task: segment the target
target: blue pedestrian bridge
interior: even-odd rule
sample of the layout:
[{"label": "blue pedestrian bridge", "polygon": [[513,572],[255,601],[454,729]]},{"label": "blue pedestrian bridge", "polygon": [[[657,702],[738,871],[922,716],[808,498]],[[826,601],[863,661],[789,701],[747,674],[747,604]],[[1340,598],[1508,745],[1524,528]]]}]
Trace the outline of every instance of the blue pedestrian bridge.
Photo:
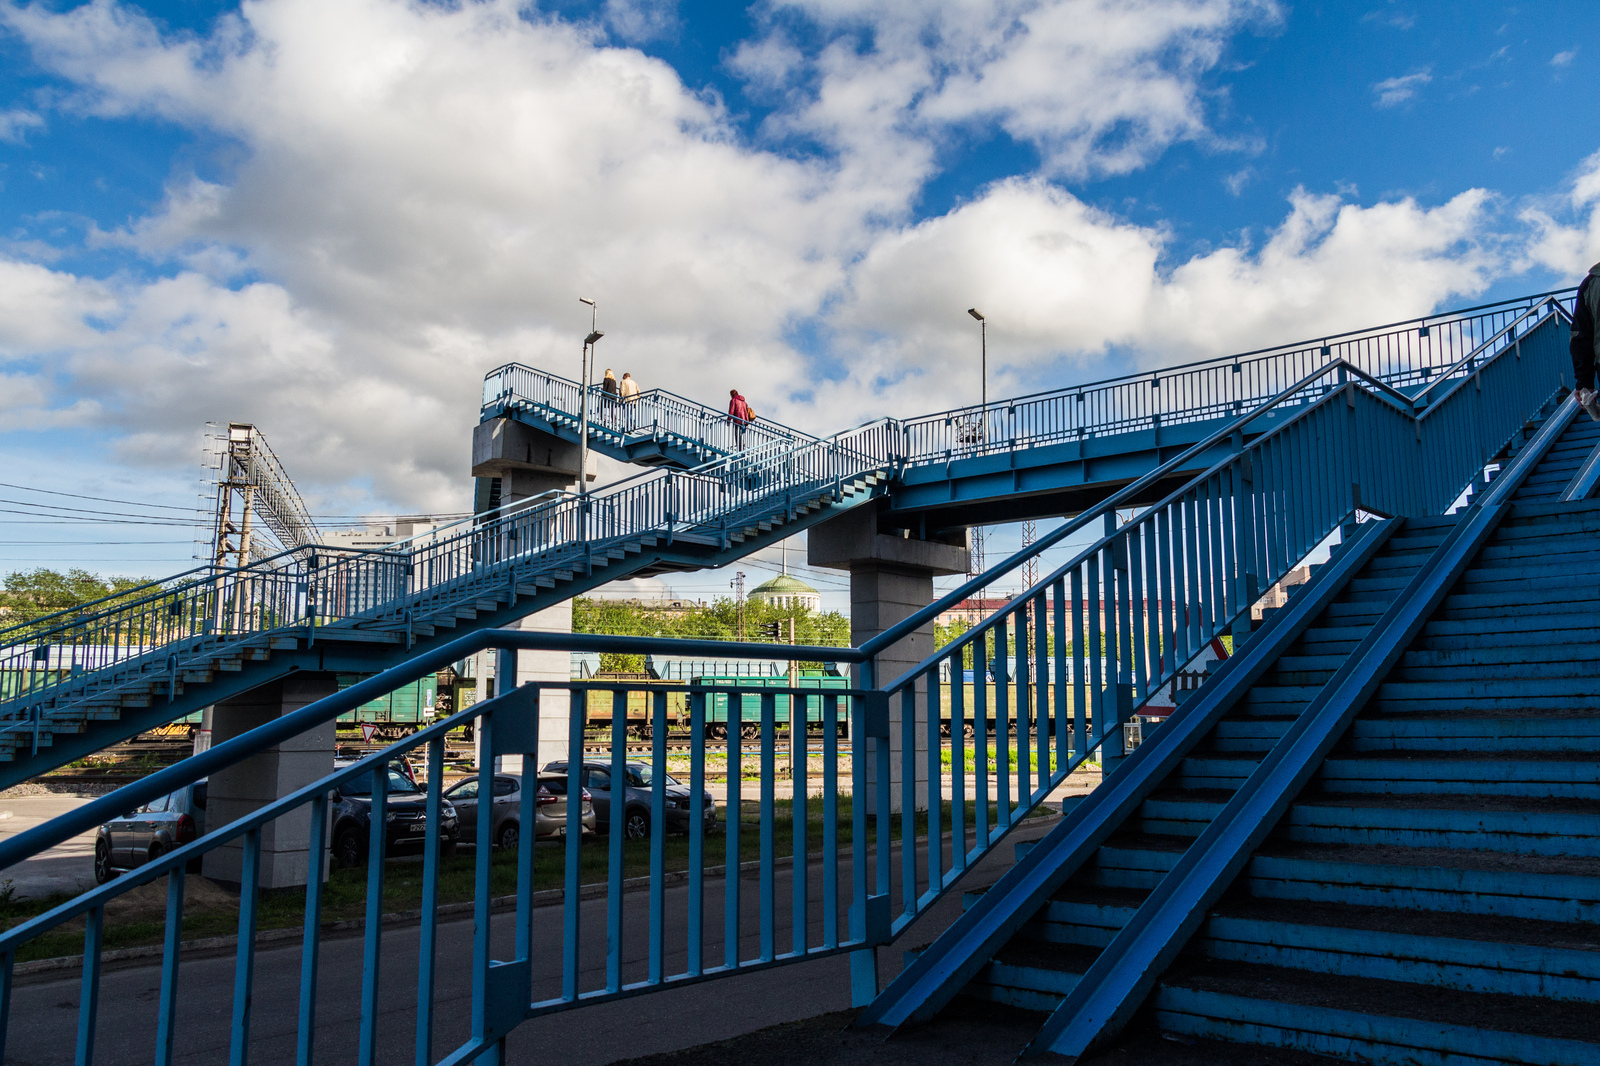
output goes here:
[{"label": "blue pedestrian bridge", "polygon": [[[414,761],[424,781],[420,915],[384,932],[392,833],[374,816],[367,834],[361,984],[359,1032],[340,1056],[318,1041],[325,888],[316,876],[302,892],[296,1059],[499,1063],[518,1025],[552,1013],[838,954],[847,958],[858,1021],[892,1039],[970,997],[1030,1011],[1037,1032],[1025,1054],[1090,1055],[1132,1027],[1376,1063],[1600,1063],[1600,739],[1600,616],[1578,578],[1600,566],[1600,431],[1570,398],[1567,290],[906,420],[886,418],[821,438],[762,420],[740,431],[719,411],[658,389],[615,404],[568,381],[515,363],[490,372],[480,414],[641,465],[638,475],[589,493],[549,492],[376,552],[309,546],[242,568],[202,567],[111,600],[0,630],[0,786],[9,786],[162,724],[301,673],[352,672],[366,677],[0,844],[0,872],[193,782],[281,752],[353,708],[485,649],[512,678],[519,655],[545,651],[826,662],[850,678],[836,686],[558,679],[515,686],[176,847],[0,932],[0,1051],[18,1055],[33,959],[69,932],[79,978],[75,1033],[59,1032],[54,1050],[88,1064],[108,1037],[161,1064],[226,1015],[230,1062],[269,1059],[254,1031],[263,870],[290,837],[323,856],[339,790],[362,776],[384,807],[386,767]],[[510,627],[521,618],[618,578],[714,567],[868,504],[884,531],[949,541],[974,524],[1068,516],[1034,543],[876,636],[845,649],[552,633]],[[446,734],[468,726],[477,739],[479,795],[494,793],[495,762],[562,741],[619,782],[639,763],[641,831],[517,848],[508,874],[486,846],[452,859],[441,836]],[[184,964],[186,876],[225,854],[239,873],[232,989],[197,988]],[[164,885],[167,917],[149,1004],[104,998],[108,906],[152,884]],[[902,671],[884,656],[956,602],[1007,588],[1039,553],[1086,532],[1093,540],[966,632]],[[1100,781],[985,886],[964,876],[1078,772],[1100,770]],[[1128,724],[1220,637],[1233,649],[1131,750]],[[883,983],[878,957],[952,891],[962,913]],[[471,950],[445,951],[440,913],[451,864],[471,866]],[[1316,552],[1311,578],[1255,623],[1252,607]],[[791,706],[805,705],[813,760],[789,759]],[[560,796],[573,826],[588,770],[571,758]],[[707,724],[737,694],[756,736]],[[470,986],[470,1011],[437,1009],[441,981]],[[649,749],[627,747],[628,708],[650,721]],[[535,825],[539,791],[520,789],[519,824]],[[416,1011],[401,1032],[392,1022],[396,984]],[[510,876],[515,915],[497,925],[493,909]],[[498,812],[477,804],[477,839],[490,840]],[[409,945],[403,971],[382,954],[402,934]],[[606,706],[609,737],[587,723]]]}]

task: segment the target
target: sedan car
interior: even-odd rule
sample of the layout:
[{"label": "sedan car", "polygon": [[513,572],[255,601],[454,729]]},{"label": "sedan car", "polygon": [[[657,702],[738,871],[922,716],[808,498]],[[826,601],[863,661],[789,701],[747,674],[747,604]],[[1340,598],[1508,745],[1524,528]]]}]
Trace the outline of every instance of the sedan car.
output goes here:
[{"label": "sedan car", "polygon": [[[625,764],[626,778],[619,801],[622,830],[628,839],[642,839],[650,836],[653,771],[648,763],[630,762]],[[581,767],[581,783],[592,797],[599,830],[609,833],[612,825],[613,789],[610,763],[585,761]],[[689,788],[671,776],[665,775],[665,828],[669,831],[688,832],[692,814]],[[717,820],[716,803],[709,791],[703,796],[702,819],[706,831],[714,830]],[[542,774],[566,774],[569,765],[563,761],[546,764]]]},{"label": "sedan car", "polygon": [[97,829],[94,852],[94,875],[97,883],[104,883],[122,872],[152,861],[174,848],[190,842],[205,832],[205,814],[208,783],[203,779],[103,824]]},{"label": "sedan car", "polygon": [[[366,862],[370,837],[371,801],[371,771],[343,783],[332,795],[332,857],[341,866],[358,866]],[[423,845],[426,838],[426,791],[399,768],[390,765],[388,769],[388,792],[386,802],[386,849],[392,851]],[[459,832],[457,813],[449,800],[442,800],[439,833],[441,850],[448,853],[455,848]]]},{"label": "sedan car", "polygon": [[[519,840],[522,776],[516,774],[496,774],[493,778],[493,813],[492,842],[496,848],[516,849]],[[564,838],[567,834],[566,779],[557,775],[541,775],[535,803],[535,840]],[[471,776],[444,793],[457,810],[461,842],[476,844],[480,779]],[[581,797],[580,820],[584,835],[596,832],[596,816],[590,793],[585,789]]]}]

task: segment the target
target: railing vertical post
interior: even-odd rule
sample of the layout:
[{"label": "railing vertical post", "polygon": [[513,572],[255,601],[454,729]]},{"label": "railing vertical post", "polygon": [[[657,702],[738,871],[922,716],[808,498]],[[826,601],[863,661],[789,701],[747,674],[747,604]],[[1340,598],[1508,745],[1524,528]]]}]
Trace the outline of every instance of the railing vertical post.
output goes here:
[{"label": "railing vertical post", "polygon": [[[664,850],[666,830],[665,784],[667,773],[666,759],[667,715],[667,693],[662,690],[644,693],[651,712],[649,717],[652,743],[651,775],[649,940],[648,981],[654,985],[664,979],[664,907],[665,875]],[[698,816],[699,804],[692,804],[691,815]]]},{"label": "railing vertical post", "polygon": [[839,897],[837,824],[839,799],[837,762],[838,726],[838,695],[823,695],[822,700],[823,754],[822,826],[823,876],[823,947],[835,948],[839,941],[838,916]]},{"label": "railing vertical post", "polygon": [[628,691],[618,688],[612,692],[612,714],[610,770],[611,800],[608,807],[608,845],[606,988],[610,993],[620,991],[622,983],[624,849],[627,832],[627,716]]},{"label": "railing vertical post", "polygon": [[172,1060],[177,1008],[177,985],[180,957],[185,877],[184,866],[175,866],[169,871],[166,922],[163,941],[162,970],[158,1009],[156,1050],[155,1063],[159,1066],[169,1066]]},{"label": "railing vertical post", "polygon": [[[249,1047],[249,1034],[253,1003],[253,977],[260,871],[260,828],[246,831],[242,844],[241,894],[232,1011],[232,1029],[230,1047],[230,1063],[234,1066],[247,1066]],[[369,913],[369,925],[374,922]]]},{"label": "railing vertical post", "polygon": [[99,1000],[104,913],[103,905],[89,909],[85,917],[85,927],[76,1051],[76,1066],[92,1066]]},{"label": "railing vertical post", "polygon": [[996,689],[995,706],[996,770],[996,828],[1003,831],[1011,825],[1011,802],[1012,776],[1010,672],[1007,668],[1010,646],[1006,620],[1002,615],[993,627],[995,644],[993,657]]},{"label": "railing vertical post", "polygon": [[726,737],[727,741],[725,855],[724,895],[724,966],[730,970],[738,967],[740,946],[740,823],[742,808],[741,786],[742,764],[743,693],[735,687],[726,698]]},{"label": "railing vertical post", "polygon": [[[852,1007],[864,1007],[878,994],[876,950],[867,943],[869,882],[868,859],[868,795],[866,753],[868,736],[865,720],[870,711],[864,697],[852,697],[848,722],[852,767],[852,829],[851,854],[852,898],[849,910],[849,936],[852,941],[866,945],[850,953]],[[868,692],[874,691],[876,682],[876,661],[870,658],[857,667],[858,688]],[[879,853],[880,868],[888,859],[887,853]]]},{"label": "railing vertical post", "polygon": [[[418,1066],[428,1066],[432,1061],[433,1009],[436,957],[438,889],[440,853],[440,825],[442,805],[444,741],[442,737],[428,742],[425,850],[423,860],[423,878],[419,936],[419,964],[417,988],[417,1019],[415,1043],[415,1061]],[[313,819],[318,817],[319,810],[315,805]],[[300,1066],[311,1066],[308,1061]]]},{"label": "railing vertical post", "polygon": [[[584,760],[583,734],[587,708],[588,689],[570,688],[567,772],[567,833],[564,860],[563,883],[562,1000],[575,1003],[579,995],[579,967],[581,887],[582,799],[582,771]],[[578,832],[570,831],[573,826],[580,827]]]},{"label": "railing vertical post", "polygon": [[958,873],[966,869],[966,833],[967,821],[966,802],[965,673],[964,668],[965,646],[946,660],[950,670],[950,688],[951,814],[952,872]]},{"label": "railing vertical post", "polygon": [[810,697],[806,697],[803,704],[799,693],[791,691],[790,696],[790,721],[789,725],[792,805],[792,918],[793,950],[796,955],[804,955],[809,945],[809,859],[808,836],[809,814],[808,779]]},{"label": "railing vertical post", "polygon": [[[477,720],[479,751],[476,771],[477,783],[477,802],[474,856],[473,933],[471,985],[471,1012],[472,1034],[475,1039],[487,1039],[490,1031],[489,1002],[490,997],[492,869],[494,748],[495,723],[493,711],[485,711]],[[386,766],[374,771],[374,813],[378,810],[376,788],[377,775],[388,772]],[[497,695],[503,695],[506,678],[499,676],[497,663]],[[373,927],[381,924],[381,914],[369,917],[369,937]],[[498,1064],[498,1058],[491,1057],[486,1060]],[[364,1007],[362,1019],[367,1020],[368,1013]],[[375,951],[371,963],[377,963]]]},{"label": "railing vertical post", "polygon": [[704,929],[704,835],[705,715],[706,699],[703,691],[691,690],[688,696],[688,706],[690,718],[690,800],[691,822],[689,832],[687,944],[687,971],[690,976],[699,976],[703,971]]},{"label": "railing vertical post", "polygon": [[[760,961],[770,963],[776,956],[775,842],[776,696],[771,691],[760,694],[760,770],[759,891]],[[794,870],[795,876],[802,876],[802,871]]]}]

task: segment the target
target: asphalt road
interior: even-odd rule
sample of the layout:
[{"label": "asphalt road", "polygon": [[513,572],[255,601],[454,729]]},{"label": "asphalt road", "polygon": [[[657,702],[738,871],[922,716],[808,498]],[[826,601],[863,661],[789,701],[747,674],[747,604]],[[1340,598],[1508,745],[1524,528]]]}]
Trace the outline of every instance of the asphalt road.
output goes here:
[{"label": "asphalt road", "polygon": [[[616,1060],[690,1047],[849,1007],[848,961],[841,956],[720,979],[551,1015],[522,1024],[509,1039],[510,1062],[558,1062],[565,1066],[603,1066]],[[73,1062],[81,978],[74,972],[60,979],[26,979],[14,990],[5,1062],[32,1066]],[[102,976],[94,1061],[107,1066],[149,1062],[153,1052],[159,965],[110,969]],[[234,963],[232,955],[184,959],[180,969],[180,1011],[176,1063],[215,1063],[228,1056]],[[252,1000],[250,1060],[257,1063],[289,1062],[295,1057],[301,946],[292,941],[258,951]],[[354,937],[324,940],[319,971],[316,1057],[321,1062],[350,1061],[359,1041],[362,940]],[[378,1062],[414,1062],[418,928],[391,927],[381,936]],[[435,987],[435,1060],[470,1034],[471,921],[441,922]],[[559,995],[560,909],[554,906],[534,911],[534,1000]],[[597,898],[580,905],[581,987],[604,985],[606,900]],[[959,914],[959,892],[951,893],[878,957],[882,981],[900,970],[902,951],[928,942]],[[623,981],[645,977],[648,951],[648,894],[636,891],[624,898]],[[688,889],[673,885],[665,893],[667,972],[685,969]],[[759,956],[759,881],[748,874],[740,882],[742,958]],[[708,964],[722,957],[724,882],[706,882],[704,943]],[[791,871],[779,870],[775,879],[777,944],[784,951],[792,940]],[[1009,841],[968,875],[970,885],[990,884],[1012,860]],[[492,918],[493,957],[508,958],[514,953],[515,915]],[[822,870],[814,864],[807,878],[813,943],[820,941]],[[1014,840],[1040,837],[1054,821],[1039,819],[1016,830]]]},{"label": "asphalt road", "polygon": [[[0,884],[10,880],[14,893],[20,898],[38,898],[58,892],[75,893],[94,886],[93,873],[94,830],[90,830],[0,873]],[[72,794],[50,794],[0,797],[0,839],[18,834],[75,808],[95,797]]]}]

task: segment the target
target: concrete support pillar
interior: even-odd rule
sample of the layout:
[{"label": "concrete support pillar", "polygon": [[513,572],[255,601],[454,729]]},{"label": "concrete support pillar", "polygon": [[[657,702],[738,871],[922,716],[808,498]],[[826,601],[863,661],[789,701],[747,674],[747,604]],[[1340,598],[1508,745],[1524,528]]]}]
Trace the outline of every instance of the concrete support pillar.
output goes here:
[{"label": "concrete support pillar", "polygon": [[[209,830],[225,825],[333,772],[335,725],[332,721],[218,772],[209,779],[206,824]],[[213,742],[217,745],[338,691],[332,674],[294,674],[218,704],[211,711]],[[302,808],[262,827],[259,887],[274,888],[306,885],[311,864],[309,852],[309,808]],[[237,885],[242,869],[242,841],[210,851],[203,859],[203,874],[214,880]],[[319,864],[320,876],[326,877],[326,855]]]},{"label": "concrete support pillar", "polygon": [[[907,618],[933,601],[933,578],[937,575],[966,573],[970,559],[964,530],[939,540],[912,539],[910,531],[887,525],[880,501],[862,505],[809,531],[807,555],[812,566],[849,571],[851,587],[851,643],[858,646]],[[932,621],[878,654],[877,679],[881,688],[934,652],[934,627]],[[929,793],[927,773],[929,695],[926,681],[917,683],[914,714],[914,805],[918,810],[927,808]],[[891,810],[897,812],[903,807],[904,701],[898,696],[889,701]],[[869,791],[877,788],[875,761],[868,761]],[[860,684],[859,670],[855,670],[852,684]]]},{"label": "concrete support pillar", "polygon": [[[508,504],[557,489],[575,490],[578,477],[578,446],[509,419],[498,419],[478,425],[473,434],[473,476],[501,478],[501,504]],[[542,695],[538,765],[567,758],[568,751],[570,694],[551,691]],[[570,680],[570,653],[564,652],[522,650],[518,656],[517,686],[532,681],[564,681]],[[570,600],[522,618],[504,627],[526,631],[570,633],[573,624]],[[510,773],[522,773],[521,756],[504,757],[498,768]],[[585,479],[591,482],[596,478],[597,464],[591,453]],[[496,678],[497,693],[509,679]]]}]

